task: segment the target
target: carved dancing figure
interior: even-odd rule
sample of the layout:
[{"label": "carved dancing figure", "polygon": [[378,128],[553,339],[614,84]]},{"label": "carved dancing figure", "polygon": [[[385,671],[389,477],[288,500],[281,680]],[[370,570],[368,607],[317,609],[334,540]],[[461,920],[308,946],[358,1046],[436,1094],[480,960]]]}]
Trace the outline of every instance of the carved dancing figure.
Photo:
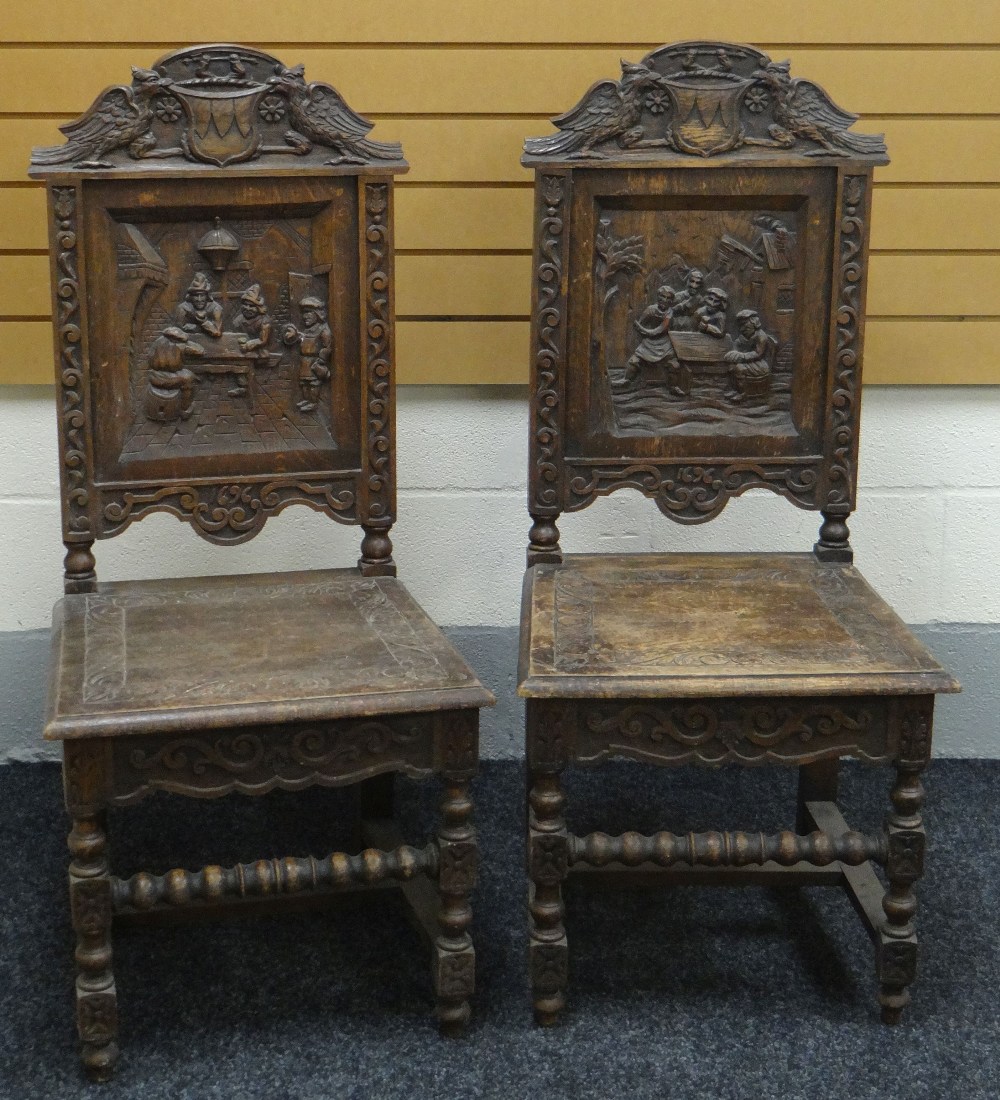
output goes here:
[{"label": "carved dancing figure", "polygon": [[316,409],[321,385],[331,377],[329,365],[332,351],[332,332],[326,321],[326,313],[321,301],[314,297],[306,297],[299,302],[304,326],[301,330],[290,324],[284,329],[283,338],[286,344],[298,343],[300,355],[300,365],[298,379],[302,397],[296,406],[301,412],[310,412]]},{"label": "carved dancing figure", "polygon": [[[267,306],[259,284],[254,284],[240,296],[240,311],[232,321],[232,330],[240,335],[239,346],[247,356],[267,361],[268,355],[268,347],[272,334],[272,320],[267,311]],[[249,375],[235,375],[233,388],[229,391],[230,396],[240,396],[246,394],[249,382]]]},{"label": "carved dancing figure", "polygon": [[679,364],[669,333],[672,320],[672,308],[677,292],[665,284],[658,289],[656,302],[648,307],[633,325],[644,337],[626,365],[623,385],[631,385],[637,380],[643,367],[652,368],[664,366],[666,370],[666,379],[673,393],[683,395],[689,392],[692,380],[690,369]]},{"label": "carved dancing figure", "polygon": [[222,306],[212,298],[211,284],[203,272],[197,272],[192,281],[185,295],[185,300],[178,305],[175,316],[179,326],[186,332],[202,332],[215,338],[221,337],[223,329],[222,318],[223,313]]},{"label": "carved dancing figure", "polygon": [[695,326],[694,316],[695,312],[703,303],[703,297],[704,275],[699,269],[691,269],[687,276],[684,289],[677,292],[673,311],[673,328],[680,331],[691,331]]},{"label": "carved dancing figure", "polygon": [[193,393],[196,375],[184,366],[184,355],[203,356],[205,350],[199,345],[190,341],[186,333],[178,327],[170,326],[162,331],[151,345],[149,356],[148,384],[149,388],[146,400],[146,414],[150,419],[161,422],[189,418],[194,410]]},{"label": "carved dancing figure", "polygon": [[778,343],[776,338],[764,331],[760,317],[755,310],[746,309],[739,312],[736,318],[739,328],[739,334],[735,340],[733,350],[726,352],[724,361],[731,364],[731,389],[725,393],[725,397],[736,402],[742,401],[744,397],[766,397],[772,372],[771,359]]},{"label": "carved dancing figure", "polygon": [[722,288],[714,287],[708,289],[705,294],[704,303],[694,312],[695,330],[721,339],[725,334],[725,330],[728,304],[728,294]]}]

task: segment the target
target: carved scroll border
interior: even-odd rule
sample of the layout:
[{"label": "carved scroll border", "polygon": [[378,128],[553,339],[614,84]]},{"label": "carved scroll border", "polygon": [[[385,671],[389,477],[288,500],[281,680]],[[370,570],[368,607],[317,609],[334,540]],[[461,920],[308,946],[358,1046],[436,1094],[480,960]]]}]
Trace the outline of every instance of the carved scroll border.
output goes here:
[{"label": "carved scroll border", "polygon": [[51,187],[50,203],[55,251],[56,377],[60,393],[59,432],[61,456],[62,506],[64,542],[93,542],[94,534],[91,513],[92,441],[85,381],[88,372],[82,315],[77,215],[78,199],[77,189],[71,186]]},{"label": "carved scroll border", "polygon": [[357,473],[347,472],[340,474],[308,474],[279,478],[269,476],[256,479],[179,482],[133,483],[121,486],[100,487],[101,523],[98,537],[107,538],[118,534],[130,524],[155,511],[166,511],[189,523],[200,536],[215,544],[230,545],[245,542],[259,534],[267,520],[291,504],[303,503],[345,524],[357,523],[356,500]]},{"label": "carved scroll border", "polygon": [[822,510],[832,515],[847,515],[853,510],[856,487],[856,466],[859,388],[861,371],[864,261],[867,209],[870,187],[867,175],[845,175],[842,183],[839,255],[834,310],[836,324],[832,352],[832,378],[828,404],[829,418],[827,435],[829,451],[825,463],[825,489],[822,499]]},{"label": "carved scroll border", "polygon": [[560,467],[562,446],[562,393],[564,384],[566,296],[565,277],[571,185],[571,176],[562,174],[542,174],[537,183],[538,221],[535,257],[535,298],[532,322],[533,371],[532,426],[530,444],[530,471],[529,512],[533,515],[557,515],[563,508]]},{"label": "carved scroll border", "polygon": [[801,764],[843,755],[854,755],[868,762],[884,762],[894,758],[887,700],[876,697],[819,699],[768,698],[750,699],[663,699],[579,705],[574,758],[584,764],[596,763],[616,755],[672,766],[689,763],[712,765],[731,762],[746,764],[782,763]]},{"label": "carved scroll border", "polygon": [[720,462],[651,461],[618,465],[582,461],[566,463],[572,472],[567,488],[566,510],[573,511],[586,507],[598,496],[607,495],[621,488],[634,488],[653,500],[663,514],[677,522],[688,525],[705,522],[717,516],[731,499],[752,488],[767,488],[784,496],[801,508],[817,509],[816,490],[823,460],[815,456],[795,461],[785,458],[773,464],[755,460]]},{"label": "carved scroll border", "polygon": [[375,526],[391,526],[395,511],[395,473],[392,447],[393,425],[392,239],[390,183],[365,181],[363,185],[364,198],[363,261],[364,302],[362,308],[363,336],[365,340],[365,385],[363,393],[365,433],[363,444],[367,464],[362,507],[362,522]]},{"label": "carved scroll border", "polygon": [[314,785],[336,786],[349,784],[381,773],[397,770],[417,779],[432,775],[434,764],[433,715],[410,715],[360,719],[293,727],[256,727],[233,731],[154,736],[115,739],[111,753],[111,805],[132,804],[159,789],[192,797],[216,798],[233,792],[259,796],[273,789],[298,790]]}]

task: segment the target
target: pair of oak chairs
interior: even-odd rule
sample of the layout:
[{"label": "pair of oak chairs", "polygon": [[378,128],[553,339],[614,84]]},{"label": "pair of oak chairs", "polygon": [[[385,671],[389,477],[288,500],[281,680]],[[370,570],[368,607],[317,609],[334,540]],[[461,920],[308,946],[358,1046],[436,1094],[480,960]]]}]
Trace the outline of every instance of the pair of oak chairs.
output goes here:
[{"label": "pair of oak chairs", "polygon": [[[63,742],[78,1024],[84,1066],[95,1079],[110,1077],[118,1054],[112,918],[399,884],[431,942],[438,1017],[447,1034],[463,1029],[475,983],[470,901],[478,860],[469,785],[477,769],[479,709],[495,700],[397,580],[390,533],[396,512],[394,452],[393,177],[407,169],[399,145],[377,142],[337,92],[254,48],[217,44],[176,51],[102,94],[57,147],[35,150],[30,174],[48,184],[66,594],[56,608],[46,737]],[[898,1021],[916,968],[915,887],[924,859],[920,773],[929,759],[934,694],[958,688],[853,568],[847,520],[855,504],[865,280],[873,167],[887,162],[881,138],[853,133],[854,120],[817,87],[751,47],[696,41],[662,48],[593,87],[547,138],[528,140],[523,161],[536,175],[529,496],[531,528],[521,622],[520,692],[527,702],[530,977],[537,1021],[552,1024],[564,1006],[568,955],[562,889],[566,877],[640,873],[666,883],[840,884],[875,941],[883,1020]],[[105,812],[161,791],[202,798],[361,783],[363,851],[117,877],[111,873]],[[662,766],[784,763],[800,770],[795,831],[573,835],[565,820],[561,773],[617,756]],[[98,584],[92,547],[155,511],[171,512],[216,545],[243,543],[292,503],[364,530],[357,569]],[[812,553],[562,555],[557,519],[625,486],[640,491],[679,524],[706,522],[744,490],[767,487],[824,518]],[[884,830],[851,832],[836,806],[838,761],[845,754],[896,766]],[[443,781],[438,832],[421,847],[405,844],[393,819],[393,774]]]}]

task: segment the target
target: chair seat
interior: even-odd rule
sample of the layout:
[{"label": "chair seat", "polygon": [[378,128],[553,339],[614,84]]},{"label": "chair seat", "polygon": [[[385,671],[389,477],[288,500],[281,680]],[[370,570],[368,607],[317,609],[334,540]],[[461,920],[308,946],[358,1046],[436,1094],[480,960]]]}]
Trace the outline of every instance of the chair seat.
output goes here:
[{"label": "chair seat", "polygon": [[959,686],[851,565],[821,563],[811,554],[652,554],[567,556],[562,564],[540,564],[527,571],[523,603],[519,694],[529,698],[606,698],[841,694],[925,694],[958,691]]},{"label": "chair seat", "polygon": [[340,570],[101,584],[95,593],[65,596],[54,612],[52,669],[45,737],[50,739],[187,730],[487,706],[494,702],[457,652],[395,577],[366,578],[348,569]]}]

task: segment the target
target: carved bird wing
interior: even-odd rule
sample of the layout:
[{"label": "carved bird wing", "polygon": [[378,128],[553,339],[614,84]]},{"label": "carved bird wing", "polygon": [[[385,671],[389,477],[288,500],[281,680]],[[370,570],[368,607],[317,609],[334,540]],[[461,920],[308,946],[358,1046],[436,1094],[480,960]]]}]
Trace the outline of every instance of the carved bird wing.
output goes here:
[{"label": "carved bird wing", "polygon": [[33,149],[32,160],[34,164],[60,164],[91,160],[105,155],[109,152],[134,140],[133,125],[141,116],[141,109],[137,103],[132,88],[121,84],[107,89],[91,107],[79,118],[59,128],[67,140],[65,145]]},{"label": "carved bird wing", "polygon": [[882,135],[857,134],[848,132],[850,127],[861,117],[839,107],[822,88],[813,82],[805,79],[795,79],[793,83],[793,88],[789,104],[789,110],[795,123],[805,123],[816,127],[825,132],[833,142],[858,153],[877,154],[886,152]]},{"label": "carved bird wing", "polygon": [[575,107],[559,117],[552,119],[552,123],[560,130],[558,134],[546,137],[528,139],[525,143],[525,152],[534,155],[547,155],[569,153],[583,146],[587,139],[596,132],[613,125],[623,106],[619,84],[609,79],[593,85]]},{"label": "carved bird wing", "polygon": [[351,109],[340,94],[331,85],[317,82],[309,85],[300,102],[300,106],[314,131],[314,138],[324,144],[333,145],[346,144],[370,157],[381,159],[402,159],[402,149],[400,143],[384,143],[366,139],[374,124]]}]

